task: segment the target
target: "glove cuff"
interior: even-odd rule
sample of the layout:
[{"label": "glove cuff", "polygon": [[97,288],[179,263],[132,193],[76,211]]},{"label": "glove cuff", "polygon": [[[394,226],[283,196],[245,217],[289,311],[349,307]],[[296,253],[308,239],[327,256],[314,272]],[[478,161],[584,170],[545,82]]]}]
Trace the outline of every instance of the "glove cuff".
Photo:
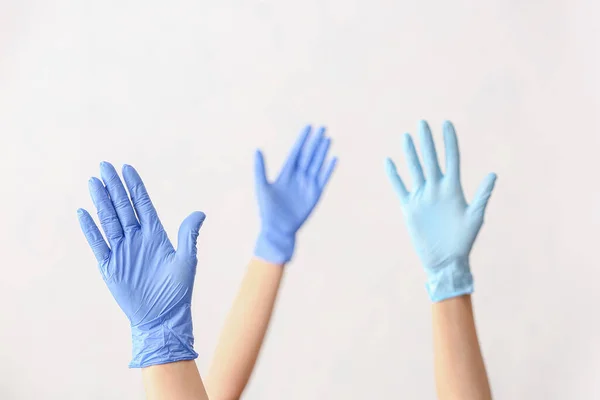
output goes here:
[{"label": "glove cuff", "polygon": [[199,355],[193,350],[194,339],[190,304],[185,304],[180,307],[171,311],[161,318],[157,325],[154,320],[149,328],[148,324],[132,327],[132,341],[133,345],[132,354],[132,359],[129,364],[129,368],[141,368],[153,365],[163,364],[186,360],[191,360],[196,359]]},{"label": "glove cuff", "polygon": [[289,262],[292,258],[295,246],[295,236],[291,236],[271,231],[261,231],[257,240],[254,253],[255,256],[271,263],[278,264],[283,264]]},{"label": "glove cuff", "polygon": [[462,259],[453,261],[434,273],[429,274],[426,286],[430,299],[434,302],[442,301],[451,298],[473,293],[474,289],[473,277],[471,273],[468,260]]}]

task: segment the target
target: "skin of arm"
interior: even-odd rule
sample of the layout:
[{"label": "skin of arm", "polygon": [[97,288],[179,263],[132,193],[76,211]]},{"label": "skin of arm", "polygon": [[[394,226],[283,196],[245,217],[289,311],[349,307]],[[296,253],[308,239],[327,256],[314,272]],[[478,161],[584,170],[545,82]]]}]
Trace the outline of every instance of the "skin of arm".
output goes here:
[{"label": "skin of arm", "polygon": [[273,264],[257,258],[253,258],[250,262],[238,293],[224,325],[207,379],[207,384],[212,400],[222,400],[239,399],[248,382],[259,354],[271,317],[284,271],[283,265]]},{"label": "skin of arm", "polygon": [[180,400],[209,400],[207,395],[201,378],[194,360],[189,360],[171,363],[151,366],[142,369],[143,379],[147,400],[161,400],[165,399]]},{"label": "skin of arm", "polygon": [[311,214],[319,200],[336,164],[335,158],[325,162],[331,139],[326,137],[322,128],[313,132],[311,127],[306,127],[294,145],[277,179],[271,183],[267,178],[265,163],[261,152],[257,151],[255,159],[255,182],[261,222],[261,228],[256,244],[254,255],[249,264],[240,289],[223,328],[206,382],[208,391],[212,400],[234,400],[239,399],[247,384],[254,368],[269,324],[284,271],[284,267],[291,259],[295,248],[296,234]]},{"label": "skin of arm", "polygon": [[478,340],[470,295],[464,295],[432,304],[432,310],[435,372],[437,392],[439,400],[460,400],[464,399],[483,400],[490,400],[492,397],[487,375]]},{"label": "skin of arm", "polygon": [[496,180],[496,175],[492,173],[484,179],[470,204],[466,202],[461,182],[458,143],[453,125],[448,121],[444,123],[444,136],[446,167],[443,174],[439,165],[431,131],[426,121],[421,121],[419,132],[423,165],[420,161],[411,136],[407,134],[404,138],[404,150],[413,186],[410,192],[398,174],[395,165],[389,158],[386,162],[386,170],[399,198],[410,235],[427,276],[427,290],[432,301],[435,368],[438,397],[443,400],[485,400],[491,398],[490,388],[477,337],[470,296],[474,289],[469,259],[470,252],[484,221],[484,214]]}]

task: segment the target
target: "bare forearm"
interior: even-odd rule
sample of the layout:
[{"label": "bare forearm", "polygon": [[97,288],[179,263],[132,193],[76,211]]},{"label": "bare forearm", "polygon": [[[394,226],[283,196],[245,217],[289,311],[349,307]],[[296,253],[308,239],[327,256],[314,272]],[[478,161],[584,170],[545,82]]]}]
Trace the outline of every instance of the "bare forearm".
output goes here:
[{"label": "bare forearm", "polygon": [[271,317],[283,273],[283,266],[266,262],[254,257],[250,263],[238,294],[223,328],[207,379],[207,388],[213,400],[234,400],[240,397],[251,375],[266,333]]},{"label": "bare forearm", "polygon": [[268,327],[283,274],[283,265],[291,261],[296,247],[296,235],[317,204],[335,168],[336,157],[326,161],[331,139],[326,136],[324,126],[315,131],[309,125],[300,133],[276,180],[269,179],[262,150],[255,153],[255,183],[261,226],[252,259],[240,290],[224,326],[207,380],[207,387],[212,400],[234,400],[240,397],[251,375]]},{"label": "bare forearm", "polygon": [[435,361],[435,371],[438,396],[439,400],[491,400],[491,392],[477,336],[470,294],[438,302],[433,304],[433,330]]},{"label": "bare forearm", "polygon": [[149,400],[209,400],[195,362],[191,360],[189,361],[183,361],[148,367],[142,370],[143,377],[147,398]]}]

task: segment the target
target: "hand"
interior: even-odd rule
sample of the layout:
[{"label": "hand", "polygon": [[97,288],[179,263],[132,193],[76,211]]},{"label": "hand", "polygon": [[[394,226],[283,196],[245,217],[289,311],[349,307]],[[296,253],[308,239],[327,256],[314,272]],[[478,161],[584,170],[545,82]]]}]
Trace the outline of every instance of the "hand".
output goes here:
[{"label": "hand", "polygon": [[306,127],[300,135],[276,181],[271,183],[267,180],[263,155],[261,151],[257,150],[255,160],[255,172],[256,188],[261,220],[261,230],[257,243],[255,251],[256,256],[266,261],[277,264],[282,264],[289,261],[292,257],[295,245],[295,235],[315,207],[336,165],[336,158],[331,159],[324,168],[324,164],[331,140],[324,135],[325,128],[319,129],[310,142],[308,138],[311,131],[311,127]]},{"label": "hand", "polygon": [[408,192],[393,163],[388,157],[386,161],[386,172],[398,195],[411,237],[428,277],[427,289],[433,302],[473,292],[473,281],[469,264],[469,254],[484,220],[484,213],[495,183],[496,174],[489,174],[483,181],[471,205],[466,203],[460,180],[458,144],[454,128],[450,122],[444,123],[444,137],[446,157],[446,165],[445,176],[440,170],[431,132],[426,122],[422,121],[420,125],[420,137],[426,180],[411,137],[408,133],[404,138],[404,151],[408,164],[413,185],[412,192]]},{"label": "hand", "polygon": [[79,221],[84,234],[96,257],[103,278],[113,296],[130,321],[132,331],[133,357],[129,366],[133,368],[193,359],[198,357],[192,346],[194,341],[190,306],[197,261],[196,241],[205,216],[202,212],[194,212],[184,220],[179,230],[178,249],[174,249],[166,234],[140,177],[134,168],[128,165],[123,166],[123,176],[131,197],[131,202],[117,173],[111,164],[104,161],[101,165],[101,175],[104,185],[98,178],[91,178],[89,182],[90,193],[108,242],[107,244],[89,213],[82,209],[78,210]]}]

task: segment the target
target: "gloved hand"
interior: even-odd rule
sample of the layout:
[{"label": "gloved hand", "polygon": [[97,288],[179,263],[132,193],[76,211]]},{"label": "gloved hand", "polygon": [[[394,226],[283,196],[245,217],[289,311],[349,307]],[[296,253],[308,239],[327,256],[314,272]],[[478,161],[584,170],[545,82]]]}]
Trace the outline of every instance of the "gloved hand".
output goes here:
[{"label": "gloved hand", "polygon": [[130,321],[132,333],[133,357],[129,367],[136,368],[198,358],[193,348],[194,343],[191,311],[191,300],[197,261],[196,241],[205,216],[202,212],[194,212],[184,220],[179,230],[177,252],[173,247],[166,234],[140,177],[134,168],[128,165],[123,166],[123,176],[131,197],[131,202],[117,173],[111,164],[104,162],[100,165],[103,184],[97,177],[89,180],[89,190],[110,248],[105,241],[89,213],[81,208],[77,213],[82,230],[97,259],[102,276],[113,296]]},{"label": "gloved hand", "polygon": [[496,175],[492,173],[487,176],[481,184],[471,204],[466,203],[460,180],[458,144],[454,128],[450,122],[444,123],[444,137],[446,157],[446,166],[444,176],[439,167],[431,132],[426,122],[422,121],[420,125],[420,140],[426,178],[421,167],[411,136],[407,133],[404,138],[404,151],[408,164],[413,185],[410,194],[396,170],[394,163],[388,158],[386,162],[386,172],[399,197],[411,238],[428,276],[427,287],[431,300],[435,302],[473,292],[473,280],[469,263],[469,254],[484,220],[484,213],[495,183]]},{"label": "gloved hand", "polygon": [[316,205],[336,165],[336,158],[331,159],[324,168],[324,164],[331,140],[324,135],[325,128],[320,128],[311,140],[307,140],[311,131],[310,125],[301,133],[276,181],[270,183],[267,179],[263,155],[260,150],[256,150],[255,161],[255,174],[256,188],[261,220],[261,229],[255,249],[255,255],[260,258],[271,263],[282,264],[290,260],[294,251],[296,233],[309,216]]}]

